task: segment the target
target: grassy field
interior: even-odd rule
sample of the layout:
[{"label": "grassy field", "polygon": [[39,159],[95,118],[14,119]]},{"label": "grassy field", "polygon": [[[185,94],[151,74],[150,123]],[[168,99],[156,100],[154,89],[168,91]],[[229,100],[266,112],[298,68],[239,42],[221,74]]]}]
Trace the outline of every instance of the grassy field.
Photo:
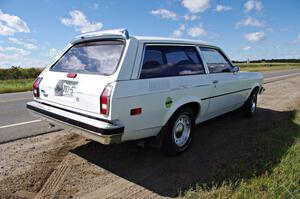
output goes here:
[{"label": "grassy field", "polygon": [[250,64],[244,63],[236,63],[235,65],[240,67],[242,71],[260,72],[267,71],[284,70],[300,68],[300,63],[248,63]]},{"label": "grassy field", "polygon": [[28,91],[32,90],[32,86],[34,81],[34,79],[18,79],[14,80],[0,80],[0,93],[6,93],[15,92]]},{"label": "grassy field", "polygon": [[182,198],[300,198],[300,109],[297,111],[289,112],[286,118],[277,123],[271,128],[264,129],[261,133],[253,137],[253,152],[246,158],[247,160],[236,163],[234,162],[225,169],[220,171],[215,174],[214,182],[216,183],[209,185],[199,184],[194,188],[190,189],[183,194]]},{"label": "grassy field", "polygon": [[6,93],[15,92],[28,91],[32,90],[32,86],[35,78],[40,74],[43,69],[41,68],[26,68],[16,67],[13,67],[9,68],[0,68],[0,93]]}]

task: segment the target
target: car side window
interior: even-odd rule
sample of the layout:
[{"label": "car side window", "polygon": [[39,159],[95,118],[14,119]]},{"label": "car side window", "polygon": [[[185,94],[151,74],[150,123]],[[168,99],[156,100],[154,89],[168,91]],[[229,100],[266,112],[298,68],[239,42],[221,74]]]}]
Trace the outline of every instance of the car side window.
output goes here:
[{"label": "car side window", "polygon": [[165,63],[163,59],[163,51],[155,46],[151,47],[153,48],[148,47],[146,48],[144,56],[143,65],[141,74],[140,78],[147,78],[165,76],[166,74],[166,68]]},{"label": "car side window", "polygon": [[196,48],[192,46],[146,46],[145,51],[141,74],[140,79],[147,78],[165,77],[172,76],[178,76],[198,74],[204,74],[205,72],[203,64]]},{"label": "car side window", "polygon": [[230,72],[232,71],[232,67],[230,63],[220,51],[216,49],[204,47],[201,47],[200,50],[201,50],[201,54],[203,58],[206,63],[210,73],[217,73]]}]

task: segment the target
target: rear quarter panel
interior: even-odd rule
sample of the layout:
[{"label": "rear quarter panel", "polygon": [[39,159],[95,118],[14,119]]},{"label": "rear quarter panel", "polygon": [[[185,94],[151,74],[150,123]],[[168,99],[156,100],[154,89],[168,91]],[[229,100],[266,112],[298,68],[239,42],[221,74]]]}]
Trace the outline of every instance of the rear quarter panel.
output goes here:
[{"label": "rear quarter panel", "polygon": [[[116,82],[115,90],[112,102],[112,118],[117,118],[122,122],[125,127],[125,132],[122,140],[135,139],[145,137],[154,136],[158,134],[161,127],[164,126],[177,109],[183,105],[191,102],[195,102],[199,104],[201,110],[196,119],[199,122],[207,109],[209,102],[208,100],[202,102],[201,99],[210,96],[211,87],[210,78],[206,75],[192,75],[194,76],[172,77],[164,78],[142,79]],[[135,108],[142,108],[142,114],[133,116],[130,116],[130,110]],[[166,106],[167,98],[171,98],[172,102],[170,107]],[[183,84],[191,86],[184,88],[179,86]]]}]

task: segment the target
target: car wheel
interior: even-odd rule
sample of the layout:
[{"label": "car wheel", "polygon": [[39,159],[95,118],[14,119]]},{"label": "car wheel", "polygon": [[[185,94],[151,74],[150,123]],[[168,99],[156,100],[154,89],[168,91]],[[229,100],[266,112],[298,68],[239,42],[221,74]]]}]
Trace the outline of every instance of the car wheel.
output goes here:
[{"label": "car wheel", "polygon": [[255,115],[257,107],[257,97],[258,93],[255,89],[250,95],[248,99],[245,103],[243,107],[243,115],[246,117],[253,117]]},{"label": "car wheel", "polygon": [[170,155],[176,155],[186,150],[189,146],[191,142],[192,138],[192,134],[194,129],[195,123],[195,121],[192,109],[188,107],[184,107],[184,108],[178,110],[170,119],[166,125],[163,130],[164,132],[164,136],[162,145],[162,149],[165,154]]}]

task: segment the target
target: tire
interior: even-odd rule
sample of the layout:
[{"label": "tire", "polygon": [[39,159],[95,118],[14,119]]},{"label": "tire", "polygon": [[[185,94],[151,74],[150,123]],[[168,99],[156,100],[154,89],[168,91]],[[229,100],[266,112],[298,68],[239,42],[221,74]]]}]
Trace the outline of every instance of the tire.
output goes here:
[{"label": "tire", "polygon": [[255,88],[255,91],[254,89],[245,103],[242,108],[243,114],[243,116],[251,118],[252,116],[253,118],[256,112],[257,106],[257,98],[258,92]]},{"label": "tire", "polygon": [[164,134],[163,138],[162,147],[162,151],[167,155],[172,156],[177,155],[181,153],[187,149],[190,146],[195,125],[195,121],[193,111],[190,107],[184,107],[175,112],[175,113],[170,119],[165,126],[162,133]]}]

